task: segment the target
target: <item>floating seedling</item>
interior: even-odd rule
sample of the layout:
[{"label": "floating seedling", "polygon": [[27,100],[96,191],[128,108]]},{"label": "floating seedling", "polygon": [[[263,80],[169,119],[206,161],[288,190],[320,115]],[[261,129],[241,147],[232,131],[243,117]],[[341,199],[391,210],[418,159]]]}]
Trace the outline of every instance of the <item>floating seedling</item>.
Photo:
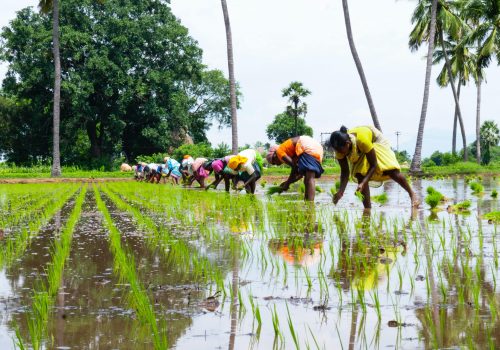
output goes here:
[{"label": "floating seedling", "polygon": [[470,184],[470,188],[475,195],[480,195],[484,192],[484,188],[482,184],[478,182],[473,182],[471,183]]},{"label": "floating seedling", "polygon": [[372,201],[373,201],[382,205],[387,203],[388,199],[388,197],[386,193],[385,192],[379,195],[373,196],[371,197]]}]

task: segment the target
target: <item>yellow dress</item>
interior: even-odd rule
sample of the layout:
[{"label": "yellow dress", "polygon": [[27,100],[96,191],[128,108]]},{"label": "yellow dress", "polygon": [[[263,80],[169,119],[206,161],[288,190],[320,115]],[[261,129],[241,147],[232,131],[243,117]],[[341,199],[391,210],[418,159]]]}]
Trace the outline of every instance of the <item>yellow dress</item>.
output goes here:
[{"label": "yellow dress", "polygon": [[377,128],[370,126],[362,126],[347,130],[352,143],[351,151],[346,155],[337,153],[335,158],[340,159],[347,157],[350,168],[351,180],[356,181],[355,174],[366,175],[370,167],[366,154],[374,148],[377,159],[377,166],[373,175],[370,179],[370,184],[373,185],[377,183],[381,183],[391,178],[387,175],[382,174],[386,171],[393,170],[400,170],[400,166],[392,149],[389,142]]}]

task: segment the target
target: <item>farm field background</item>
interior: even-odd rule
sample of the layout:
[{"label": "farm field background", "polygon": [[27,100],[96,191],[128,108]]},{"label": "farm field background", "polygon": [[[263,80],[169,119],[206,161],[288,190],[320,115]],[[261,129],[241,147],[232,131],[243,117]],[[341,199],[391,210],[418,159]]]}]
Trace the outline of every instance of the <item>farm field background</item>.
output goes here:
[{"label": "farm field background", "polygon": [[[493,175],[476,178],[455,176],[441,179],[413,179],[413,187],[423,199],[429,185],[440,191],[448,201],[439,203],[440,210],[430,211],[426,203],[412,212],[407,194],[392,182],[372,191],[373,195],[388,193],[388,202],[374,205],[371,213],[363,213],[361,202],[353,195],[356,185],[350,184],[343,200],[335,207],[331,202],[332,181],[322,181],[314,205],[305,204],[300,193],[265,196],[269,183],[259,187],[256,196],[129,182],[36,184],[0,184],[0,348],[167,348],[260,348],[425,348],[468,347],[475,348],[500,348],[498,272],[498,222],[485,214],[499,210],[497,199],[490,196],[500,183]],[[446,211],[447,206],[470,200],[469,209]],[[482,193],[473,194],[471,182],[483,184]]]}]

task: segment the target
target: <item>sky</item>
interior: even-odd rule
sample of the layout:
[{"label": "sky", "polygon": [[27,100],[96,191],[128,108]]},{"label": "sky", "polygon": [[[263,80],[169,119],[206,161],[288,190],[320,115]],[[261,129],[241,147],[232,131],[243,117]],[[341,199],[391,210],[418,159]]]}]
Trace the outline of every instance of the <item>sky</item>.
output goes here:
[{"label": "sky", "polygon": [[[307,123],[314,129],[314,137],[320,141],[322,133],[329,133],[345,125],[349,127],[373,124],[366,100],[347,41],[341,0],[227,0],[232,28],[236,78],[243,94],[241,108],[238,112],[239,145],[268,141],[265,130],[276,115],[285,110],[286,102],[280,91],[294,81],[300,81],[313,93],[305,99],[308,105]],[[420,116],[424,85],[426,45],[414,54],[408,48],[408,35],[411,30],[411,15],[417,1],[374,0],[356,0],[349,3],[352,29],[356,46],[362,62],[383,132],[395,148],[397,141],[395,133],[399,130],[399,148],[413,155]],[[219,69],[227,73],[227,56],[225,30],[220,0],[171,0],[172,11],[189,30],[191,36],[197,40],[204,53],[204,62],[210,69]],[[451,88],[439,88],[434,81],[441,67],[434,66],[423,144],[423,155],[428,156],[435,150],[450,151],[451,145],[454,104]],[[486,72],[487,83],[482,87],[481,119],[500,121],[500,68],[494,62]],[[461,104],[468,144],[475,140],[476,86],[472,82],[462,90]],[[36,6],[37,0],[2,0],[2,10],[0,14],[0,27],[6,26],[18,10],[27,6]],[[209,141],[215,146],[221,142],[231,144],[231,130],[227,128],[220,131],[215,127],[208,132]],[[0,80],[4,77],[7,67],[0,62]]]}]

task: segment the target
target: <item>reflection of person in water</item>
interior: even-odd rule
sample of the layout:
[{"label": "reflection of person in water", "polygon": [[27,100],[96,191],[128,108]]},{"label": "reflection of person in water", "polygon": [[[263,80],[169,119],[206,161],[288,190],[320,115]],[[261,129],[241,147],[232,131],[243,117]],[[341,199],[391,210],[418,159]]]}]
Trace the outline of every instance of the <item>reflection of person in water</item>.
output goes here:
[{"label": "reflection of person in water", "polygon": [[271,251],[276,254],[282,256],[284,260],[290,264],[306,266],[311,266],[317,263],[321,258],[321,251],[323,244],[321,237],[307,235],[303,237],[296,237],[285,240],[283,239],[271,239],[268,244]]},{"label": "reflection of person in water", "polygon": [[330,271],[330,277],[335,280],[340,282],[344,291],[348,291],[351,287],[360,290],[369,290],[376,287],[382,276],[387,275],[394,264],[398,254],[404,251],[404,248],[398,245],[379,246],[378,244],[374,246],[369,243],[359,239],[353,240],[341,239],[341,250],[338,255],[338,259],[337,268]]}]

